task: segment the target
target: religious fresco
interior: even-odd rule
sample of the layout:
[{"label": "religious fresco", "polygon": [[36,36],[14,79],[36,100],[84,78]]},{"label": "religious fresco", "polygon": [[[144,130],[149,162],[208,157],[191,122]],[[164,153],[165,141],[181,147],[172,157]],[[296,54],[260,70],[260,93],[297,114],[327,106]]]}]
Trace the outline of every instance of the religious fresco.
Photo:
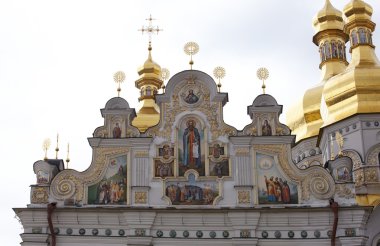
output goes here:
[{"label": "religious fresco", "polygon": [[46,184],[50,182],[49,173],[46,171],[40,170],[39,172],[38,170],[37,177],[37,183],[40,184]]},{"label": "religious fresco", "polygon": [[154,176],[163,178],[173,176],[174,174],[174,161],[168,162],[164,162],[160,160],[155,160],[154,163],[154,172],[155,172]]},{"label": "religious fresco", "polygon": [[224,176],[230,176],[229,160],[225,156],[225,151],[224,146],[218,143],[215,143],[210,146],[209,147],[209,172],[210,176],[216,176],[220,178]]},{"label": "religious fresco", "polygon": [[211,160],[210,161],[209,166],[209,170],[210,176],[216,176],[220,178],[221,177],[226,176],[230,176],[229,169],[229,160],[227,159],[222,159],[221,161],[215,162]]},{"label": "religious fresco", "polygon": [[106,172],[101,180],[97,183],[88,187],[88,204],[124,204],[126,203],[127,183],[127,155],[123,155],[121,156],[109,159]]},{"label": "religious fresco", "polygon": [[217,159],[221,156],[226,155],[224,154],[225,150],[224,152],[224,147],[217,143],[213,145],[214,146],[209,147],[209,154],[213,157]]},{"label": "religious fresco", "polygon": [[163,147],[158,149],[158,152],[159,156],[165,158],[163,159],[168,159],[173,156],[174,156],[174,148],[167,144],[166,144],[164,145],[163,146]]},{"label": "religious fresco", "polygon": [[267,155],[259,153],[256,153],[256,159],[258,175],[258,192],[259,204],[298,204],[298,195],[297,186],[292,182],[288,182],[278,169],[278,164],[272,156]]},{"label": "religious fresco", "polygon": [[113,138],[121,138],[121,134],[122,132],[118,122],[116,122],[114,127],[112,131]]},{"label": "religious fresco", "polygon": [[196,170],[201,176],[205,176],[205,167],[204,142],[204,133],[196,119],[193,118],[183,121],[178,131],[178,151],[179,175],[183,176],[186,171],[190,169]]},{"label": "religious fresco", "polygon": [[165,190],[165,194],[170,200],[173,205],[212,205],[215,199],[215,198],[219,196],[219,184],[214,181],[195,181],[194,174],[190,174],[187,181],[170,181],[166,183]]},{"label": "religious fresco", "polygon": [[262,136],[271,136],[272,134],[272,129],[269,123],[268,124],[268,120],[265,119],[263,124],[262,127]]},{"label": "religious fresco", "polygon": [[182,90],[181,95],[182,98],[184,102],[190,105],[193,104],[195,104],[200,100],[201,94],[198,87],[189,86],[191,87],[186,87]]},{"label": "religious fresco", "polygon": [[334,177],[336,181],[343,182],[351,182],[352,180],[352,176],[349,170],[346,166],[344,166],[339,168],[338,168],[334,170]]}]

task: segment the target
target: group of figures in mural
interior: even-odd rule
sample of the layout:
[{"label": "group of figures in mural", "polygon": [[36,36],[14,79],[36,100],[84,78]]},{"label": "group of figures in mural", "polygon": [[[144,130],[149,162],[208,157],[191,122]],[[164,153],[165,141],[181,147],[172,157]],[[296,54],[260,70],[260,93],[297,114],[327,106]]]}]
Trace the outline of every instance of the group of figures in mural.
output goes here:
[{"label": "group of figures in mural", "polygon": [[212,205],[214,200],[218,195],[218,190],[215,184],[210,182],[210,183],[205,182],[195,183],[181,183],[171,183],[167,184],[166,191],[166,195],[171,201],[172,205]]},{"label": "group of figures in mural", "polygon": [[336,41],[332,40],[331,42],[327,41],[325,43],[321,44],[320,49],[319,47],[320,57],[322,62],[326,60],[334,58],[339,59],[337,58],[345,60],[346,59],[345,52],[345,47],[344,43],[340,41]]},{"label": "group of figures in mural", "polygon": [[352,178],[351,173],[348,169],[347,167],[342,167],[334,170],[334,176],[336,181],[343,182],[352,182]]},{"label": "group of figures in mural", "polygon": [[259,204],[294,204],[298,203],[298,193],[296,185],[286,180],[283,174],[281,174],[277,166],[278,164],[275,160],[273,156],[257,153],[256,156],[256,161],[258,168],[257,168],[259,180],[258,189],[259,187]]},{"label": "group of figures in mural", "polygon": [[283,181],[282,178],[270,176],[272,177],[268,178],[265,175],[264,177],[266,185],[266,190],[264,190],[264,194],[265,193],[267,197],[267,201],[273,203],[290,203],[291,200],[290,195],[290,190],[289,185],[288,185],[286,180]]},{"label": "group of figures in mural", "polygon": [[[184,178],[187,174],[188,180],[170,180],[165,181],[165,194],[170,200],[173,205],[212,205],[215,199],[219,194],[219,189],[216,180],[196,182],[194,172],[201,177],[205,175],[205,152],[204,132],[198,119],[192,117],[184,120],[180,125],[178,132],[178,174]],[[298,203],[298,193],[296,184],[287,180],[283,174],[279,171],[277,162],[273,156],[260,153],[256,153],[256,157],[259,193],[258,196],[260,204],[291,204]],[[88,204],[126,204],[127,182],[127,156],[123,155],[109,159],[106,171],[103,176],[102,179],[88,188]],[[209,173],[210,177],[217,177],[230,176],[229,159],[225,154],[225,150],[223,145],[219,143],[214,143],[208,147],[209,159]],[[167,178],[174,177],[175,173],[174,166],[175,161],[174,154],[174,147],[170,144],[165,144],[158,149],[158,156],[154,161],[154,173],[155,177]],[[262,134],[269,137],[272,133],[272,129],[268,120],[264,120],[262,127]],[[341,180],[350,178],[346,177],[349,170],[343,170],[337,174]],[[120,137],[121,133],[118,123],[113,130],[114,137]],[[189,100],[196,100],[197,98],[190,99],[193,96],[189,92]],[[190,175],[185,172],[191,171]]]},{"label": "group of figures in mural", "polygon": [[126,167],[127,159],[126,155],[110,159],[107,169],[101,181],[93,185],[89,186],[88,191],[88,204],[125,204],[126,200],[127,184],[127,169]]},{"label": "group of figures in mural", "polygon": [[372,35],[370,31],[366,29],[362,28],[357,29],[359,30],[353,30],[351,33],[351,41],[352,45],[363,44],[371,44],[372,46]]}]

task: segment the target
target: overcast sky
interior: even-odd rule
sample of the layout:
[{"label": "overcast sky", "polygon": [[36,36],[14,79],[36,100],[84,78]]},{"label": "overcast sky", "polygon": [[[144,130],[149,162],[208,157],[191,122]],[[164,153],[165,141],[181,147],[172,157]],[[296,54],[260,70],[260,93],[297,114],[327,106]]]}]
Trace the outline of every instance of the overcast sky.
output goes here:
[{"label": "overcast sky", "polygon": [[[320,81],[319,56],[317,48],[312,42],[313,34],[312,19],[324,4],[323,0],[304,1],[296,0],[281,1],[277,0],[230,0],[156,1],[152,0],[126,1],[78,1],[0,0],[0,101],[2,108],[0,143],[2,160],[1,185],[3,189],[0,207],[0,237],[3,245],[17,245],[20,241],[21,226],[14,217],[13,207],[23,207],[29,203],[30,185],[36,182],[32,167],[34,162],[43,158],[42,141],[48,137],[54,143],[56,134],[60,134],[60,157],[66,159],[66,145],[70,141],[71,167],[81,171],[87,168],[91,161],[91,151],[86,138],[91,137],[95,128],[103,124],[99,109],[104,107],[107,100],[117,95],[113,75],[119,69],[126,73],[126,81],[122,85],[122,95],[133,108],[137,108],[139,91],[133,84],[138,77],[137,69],[147,58],[148,37],[136,31],[148,22],[144,20],[151,15],[158,20],[152,23],[165,30],[153,38],[153,59],[163,67],[168,68],[172,75],[189,68],[189,57],[182,52],[185,42],[194,41],[200,45],[200,52],[194,56],[194,68],[210,74],[217,65],[226,68],[226,76],[222,81],[222,91],[229,93],[229,101],[224,109],[225,122],[240,130],[251,121],[245,110],[261,92],[261,83],[256,76],[256,70],[263,65],[269,69],[270,76],[267,82],[267,92],[275,97],[284,107],[283,112],[309,88]],[[380,1],[368,0],[374,9],[373,22],[380,23]],[[334,6],[340,9],[349,1],[331,0]],[[373,39],[375,45],[380,45],[380,30],[375,31]],[[54,144],[49,152],[49,157],[54,157]]]}]

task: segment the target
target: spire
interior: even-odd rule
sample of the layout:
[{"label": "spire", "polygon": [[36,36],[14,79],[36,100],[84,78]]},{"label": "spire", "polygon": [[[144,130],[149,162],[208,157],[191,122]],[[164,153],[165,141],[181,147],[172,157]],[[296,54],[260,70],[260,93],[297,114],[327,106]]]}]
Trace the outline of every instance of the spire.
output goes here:
[{"label": "spire", "polygon": [[[319,50],[321,62],[319,67],[323,70],[322,77],[324,81],[335,75],[343,71],[348,63],[347,64],[346,57],[345,44],[348,40],[348,35],[343,31],[344,25],[342,16],[342,12],[334,8],[330,1],[331,0],[325,0],[325,4],[321,10],[317,14],[313,21],[314,28],[316,33],[313,38],[313,42],[319,47]],[[331,65],[325,63],[333,63]],[[326,64],[327,66],[323,66]]]},{"label": "spire", "polygon": [[149,21],[149,25],[144,27],[144,25],[139,31],[147,33],[149,37],[148,50],[148,57],[144,64],[138,69],[139,79],[135,80],[135,85],[140,91],[140,95],[139,99],[140,103],[139,108],[140,108],[136,117],[131,124],[138,128],[141,132],[145,132],[149,127],[156,125],[159,121],[159,108],[155,101],[155,96],[161,88],[163,84],[163,81],[161,77],[161,68],[158,64],[153,61],[152,54],[152,43],[151,38],[153,34],[157,34],[163,30],[153,26],[152,21],[154,20],[151,15],[147,20]]},{"label": "spire", "polygon": [[351,60],[346,70],[339,75],[331,79],[324,87],[323,94],[325,109],[325,113],[323,116],[324,126],[333,124],[356,114],[373,113],[380,113],[380,63],[375,53],[375,47],[372,42],[372,33],[375,28],[375,24],[371,19],[373,10],[371,6],[361,0],[351,0],[344,8],[344,13],[347,18],[347,22],[344,27],[345,33],[349,35],[350,43]]},{"label": "spire", "polygon": [[342,12],[333,7],[333,6],[330,1],[331,0],[325,0],[325,4],[322,9],[318,12],[313,21],[313,24],[315,28],[317,33],[328,29],[338,29],[342,30],[344,25],[342,16]]},{"label": "spire", "polygon": [[371,64],[375,65],[375,64],[379,65],[379,61],[374,51],[375,47],[372,42],[372,33],[375,29],[375,23],[371,19],[373,11],[372,7],[368,4],[361,0],[353,0],[347,4],[344,9],[344,12],[349,22],[345,25],[344,29],[347,34],[349,34],[351,46],[350,51],[352,54],[352,60],[350,64],[353,66],[359,65],[359,63]]},{"label": "spire", "polygon": [[295,104],[291,108],[287,113],[287,124],[291,129],[293,134],[295,134],[297,142],[303,139],[319,135],[320,128],[324,123],[322,119],[323,109],[321,102],[324,101],[322,96],[324,87],[332,77],[344,71],[348,64],[346,60],[346,49],[345,44],[348,40],[348,35],[343,31],[344,23],[342,16],[342,12],[333,7],[330,0],[325,0],[325,3],[321,10],[317,13],[312,22],[316,33],[313,37],[314,44],[317,45],[320,56],[321,81],[306,91],[301,99]]}]

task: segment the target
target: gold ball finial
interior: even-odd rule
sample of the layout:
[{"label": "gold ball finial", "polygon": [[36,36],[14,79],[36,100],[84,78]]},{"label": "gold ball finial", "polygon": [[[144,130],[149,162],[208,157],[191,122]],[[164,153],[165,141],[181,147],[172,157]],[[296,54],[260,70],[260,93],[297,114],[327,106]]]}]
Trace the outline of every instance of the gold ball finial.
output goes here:
[{"label": "gold ball finial", "polygon": [[199,49],[199,45],[195,42],[187,42],[184,47],[184,50],[185,54],[190,55],[190,61],[189,63],[192,70],[192,66],[194,63],[192,59],[192,56],[198,53]]},{"label": "gold ball finial", "polygon": [[46,138],[43,142],[43,143],[42,147],[45,153],[44,160],[47,160],[48,159],[47,154],[47,152],[51,145],[51,140],[48,138]]},{"label": "gold ball finial", "polygon": [[118,91],[118,97],[120,97],[121,87],[120,89],[120,85],[123,81],[124,83],[125,77],[125,73],[123,71],[119,71],[115,73],[113,77],[115,82],[118,84],[117,93]]},{"label": "gold ball finial", "polygon": [[67,168],[66,166],[67,170],[69,167],[70,157],[69,159],[70,147],[69,142],[67,145],[67,153],[66,162]]},{"label": "gold ball finial", "polygon": [[58,159],[59,145],[59,135],[57,132],[56,142],[56,146],[55,150],[56,154],[56,159]]},{"label": "gold ball finial", "polygon": [[[165,82],[170,76],[170,72],[167,68],[163,68],[161,69],[161,73],[160,75],[161,79]],[[163,94],[165,91],[165,89],[166,87],[164,82],[162,85]]]},{"label": "gold ball finial", "polygon": [[262,67],[257,70],[257,77],[261,80],[263,81],[262,87],[263,91],[263,94],[265,94],[265,90],[266,86],[265,85],[265,81],[269,76],[269,72],[267,68],[263,67]]},{"label": "gold ball finial", "polygon": [[218,92],[220,92],[220,89],[222,85],[221,86],[220,80],[225,77],[226,72],[224,68],[220,66],[217,66],[213,71],[214,76],[218,79],[218,85],[217,83],[218,88]]}]

